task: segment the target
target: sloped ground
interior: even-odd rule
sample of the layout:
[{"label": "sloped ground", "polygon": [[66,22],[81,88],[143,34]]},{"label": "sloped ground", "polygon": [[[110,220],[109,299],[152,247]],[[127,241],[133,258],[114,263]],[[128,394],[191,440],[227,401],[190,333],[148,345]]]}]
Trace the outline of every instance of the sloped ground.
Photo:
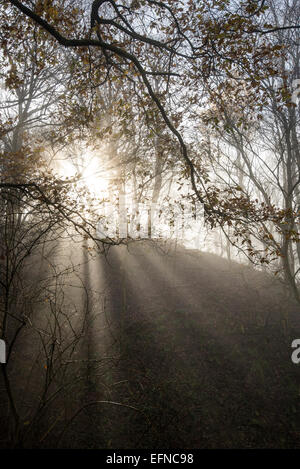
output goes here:
[{"label": "sloped ground", "polygon": [[[219,448],[256,447],[299,447],[299,403],[300,377],[298,367],[291,362],[291,341],[300,336],[299,307],[286,299],[280,284],[273,279],[250,268],[231,263],[216,256],[179,249],[175,257],[173,252],[166,253],[146,245],[135,246],[111,250],[109,258],[112,267],[106,266],[116,315],[115,322],[119,321],[122,352],[120,366],[124,382],[113,395],[116,401],[126,402],[143,411],[142,417],[131,411],[118,409],[113,416],[120,429],[111,442],[112,447]],[[122,282],[118,276],[120,267],[124,272]],[[288,331],[283,327],[288,316],[289,320]],[[123,321],[119,318],[122,311]]]},{"label": "sloped ground", "polygon": [[[300,337],[300,308],[286,294],[278,281],[251,268],[212,255],[180,248],[168,249],[148,243],[134,243],[127,247],[113,247],[106,258],[91,259],[81,272],[87,288],[93,292],[93,304],[90,311],[91,319],[83,344],[76,353],[76,358],[81,360],[80,371],[86,378],[75,386],[67,398],[68,418],[81,406],[87,406],[71,422],[60,439],[64,424],[59,421],[42,441],[30,442],[29,447],[108,448],[300,448],[300,378],[299,367],[291,362],[291,341]],[[95,300],[97,291],[102,293],[102,303]],[[50,412],[45,428],[54,419]],[[40,382],[37,373],[33,382]],[[51,411],[56,414],[58,410],[54,406]],[[63,404],[57,400],[56,407]]]}]

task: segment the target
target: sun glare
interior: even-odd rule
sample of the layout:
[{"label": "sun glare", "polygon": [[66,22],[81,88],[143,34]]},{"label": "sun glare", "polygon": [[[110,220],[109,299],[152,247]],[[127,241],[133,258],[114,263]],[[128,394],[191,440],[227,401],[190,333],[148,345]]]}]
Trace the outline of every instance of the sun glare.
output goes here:
[{"label": "sun glare", "polygon": [[103,172],[99,166],[99,160],[98,160],[92,158],[89,162],[87,166],[83,171],[81,179],[82,183],[88,187],[88,189],[96,195],[102,194],[106,192],[108,188],[108,177],[106,178],[102,175]]},{"label": "sun glare", "polygon": [[84,165],[79,165],[77,166],[70,161],[66,159],[60,160],[57,166],[57,170],[60,176],[66,179],[70,179],[74,177],[79,176],[78,181],[78,186],[86,187],[94,196],[104,197],[107,193],[109,182],[109,175],[102,170],[99,159],[92,155],[88,154],[83,159]]}]

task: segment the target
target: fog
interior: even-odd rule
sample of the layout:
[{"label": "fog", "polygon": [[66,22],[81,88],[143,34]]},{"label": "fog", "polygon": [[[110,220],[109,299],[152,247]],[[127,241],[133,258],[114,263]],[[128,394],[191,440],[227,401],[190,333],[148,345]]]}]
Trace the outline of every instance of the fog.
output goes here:
[{"label": "fog", "polygon": [[299,48],[300,6],[296,0],[230,1],[76,0],[9,0],[0,5],[0,449],[15,449],[64,449],[98,449],[98,462],[134,464],[157,463],[201,463],[202,449],[288,449],[300,447],[299,369],[300,331],[300,126]]}]

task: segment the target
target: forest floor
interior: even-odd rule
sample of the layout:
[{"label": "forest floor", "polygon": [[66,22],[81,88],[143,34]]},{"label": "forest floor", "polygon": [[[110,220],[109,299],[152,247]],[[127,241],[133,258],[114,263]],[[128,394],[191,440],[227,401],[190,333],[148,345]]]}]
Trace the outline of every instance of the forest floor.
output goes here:
[{"label": "forest floor", "polygon": [[[215,255],[178,247],[170,249],[149,241],[110,248],[107,257],[90,258],[85,267],[86,286],[102,301],[95,302],[88,334],[77,358],[86,357],[90,362],[83,361],[79,368],[86,378],[68,398],[70,422],[58,444],[56,437],[63,425],[59,422],[46,432],[47,437],[27,444],[31,447],[99,448],[182,448],[300,448],[300,369],[291,360],[291,342],[300,336],[300,308],[286,293],[278,280],[248,266],[228,261]],[[76,410],[81,404],[84,408],[75,418]]]}]

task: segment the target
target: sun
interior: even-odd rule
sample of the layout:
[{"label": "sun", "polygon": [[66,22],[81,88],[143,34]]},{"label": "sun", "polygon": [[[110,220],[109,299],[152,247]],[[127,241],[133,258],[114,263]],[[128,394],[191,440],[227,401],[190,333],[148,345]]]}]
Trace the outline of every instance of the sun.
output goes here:
[{"label": "sun", "polygon": [[99,195],[107,192],[109,183],[108,173],[103,174],[103,170],[99,166],[99,160],[95,158],[91,158],[82,173],[82,177],[80,178],[83,184],[88,187],[89,191],[95,195]]},{"label": "sun", "polygon": [[[86,188],[96,197],[105,197],[107,194],[109,183],[109,174],[101,168],[100,161],[98,157],[88,153],[89,154],[84,154],[82,158],[78,158],[77,164],[74,163],[67,158],[57,161],[56,170],[58,172],[59,176],[65,179],[69,179],[76,178],[78,188],[79,187]],[[83,163],[78,164],[78,160]]]}]

